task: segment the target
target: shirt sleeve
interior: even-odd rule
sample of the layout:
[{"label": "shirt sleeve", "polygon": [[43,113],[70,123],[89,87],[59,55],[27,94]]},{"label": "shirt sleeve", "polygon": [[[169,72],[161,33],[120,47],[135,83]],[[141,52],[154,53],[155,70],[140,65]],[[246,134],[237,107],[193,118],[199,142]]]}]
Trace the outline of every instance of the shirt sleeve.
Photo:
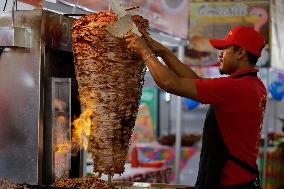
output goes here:
[{"label": "shirt sleeve", "polygon": [[233,85],[232,80],[231,78],[227,78],[223,77],[225,78],[202,79],[197,79],[195,82],[196,87],[198,95],[199,101],[204,104],[222,105],[232,98],[233,93],[234,89]]}]

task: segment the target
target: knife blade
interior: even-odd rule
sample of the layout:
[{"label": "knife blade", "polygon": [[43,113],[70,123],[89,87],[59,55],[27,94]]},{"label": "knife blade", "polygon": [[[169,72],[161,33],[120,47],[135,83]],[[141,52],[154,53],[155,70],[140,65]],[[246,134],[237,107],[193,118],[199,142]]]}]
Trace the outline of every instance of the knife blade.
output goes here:
[{"label": "knife blade", "polygon": [[116,37],[123,38],[127,32],[131,31],[139,36],[142,36],[138,29],[134,23],[131,16],[129,15],[125,15],[117,20],[116,22],[111,24],[106,27],[106,30],[112,35]]},{"label": "knife blade", "polygon": [[110,6],[113,11],[117,14],[119,19],[114,23],[111,24],[106,27],[106,30],[112,35],[116,37],[123,38],[127,32],[131,31],[139,36],[142,36],[137,27],[133,21],[131,15],[127,14],[127,13],[117,0],[109,0]]}]

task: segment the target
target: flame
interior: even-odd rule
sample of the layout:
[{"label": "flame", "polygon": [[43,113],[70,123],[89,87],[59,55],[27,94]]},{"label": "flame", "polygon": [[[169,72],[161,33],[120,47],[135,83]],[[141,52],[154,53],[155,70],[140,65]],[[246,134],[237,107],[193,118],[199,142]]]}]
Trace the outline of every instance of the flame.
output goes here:
[{"label": "flame", "polygon": [[83,113],[82,113],[78,119],[74,120],[73,125],[74,126],[72,140],[75,143],[80,146],[80,150],[82,147],[86,150],[88,146],[88,139],[91,133],[91,116],[93,112],[89,109],[88,109]]},{"label": "flame", "polygon": [[69,112],[68,111],[68,107],[66,103],[60,99],[54,99],[53,101],[53,105],[57,112],[61,112],[59,114],[55,116],[56,122],[55,120],[55,125],[53,126],[55,130],[54,131],[54,136],[56,140],[56,145],[54,149],[54,152],[57,153],[69,153],[69,152],[71,149],[71,143],[69,140],[69,134],[61,134],[68,132],[69,128],[69,122],[67,118],[65,113]]},{"label": "flame", "polygon": [[71,144],[60,144],[62,145],[57,145],[55,149],[55,152],[62,152],[69,151],[71,148]]}]

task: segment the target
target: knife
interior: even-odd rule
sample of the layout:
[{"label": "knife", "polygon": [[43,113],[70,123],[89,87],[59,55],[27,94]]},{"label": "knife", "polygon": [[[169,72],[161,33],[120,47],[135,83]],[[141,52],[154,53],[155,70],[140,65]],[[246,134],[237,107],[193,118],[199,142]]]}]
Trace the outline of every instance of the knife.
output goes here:
[{"label": "knife", "polygon": [[123,38],[127,32],[131,31],[139,36],[142,36],[137,27],[133,21],[131,15],[127,14],[127,13],[123,7],[120,4],[118,0],[109,0],[110,7],[118,16],[118,20],[115,22],[107,26],[106,29],[110,34],[114,36],[119,38]]}]

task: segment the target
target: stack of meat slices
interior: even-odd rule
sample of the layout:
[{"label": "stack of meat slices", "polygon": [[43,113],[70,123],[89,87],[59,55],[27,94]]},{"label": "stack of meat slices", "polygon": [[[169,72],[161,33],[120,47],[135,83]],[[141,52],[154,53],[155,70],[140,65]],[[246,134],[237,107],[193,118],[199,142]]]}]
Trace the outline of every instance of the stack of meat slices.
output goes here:
[{"label": "stack of meat slices", "polygon": [[[75,21],[72,28],[72,41],[76,74],[79,88],[79,92],[82,109],[82,111],[89,109],[93,110],[91,132],[89,139],[89,151],[91,152],[94,163],[94,172],[102,173],[112,175],[115,173],[123,173],[128,150],[129,143],[135,123],[141,96],[141,92],[144,80],[145,66],[142,59],[128,50],[124,39],[114,37],[106,31],[105,27],[119,19],[113,12],[100,12],[99,13],[84,16]],[[148,21],[139,16],[133,16],[132,18],[138,28],[142,29],[147,32],[149,27]]]}]

